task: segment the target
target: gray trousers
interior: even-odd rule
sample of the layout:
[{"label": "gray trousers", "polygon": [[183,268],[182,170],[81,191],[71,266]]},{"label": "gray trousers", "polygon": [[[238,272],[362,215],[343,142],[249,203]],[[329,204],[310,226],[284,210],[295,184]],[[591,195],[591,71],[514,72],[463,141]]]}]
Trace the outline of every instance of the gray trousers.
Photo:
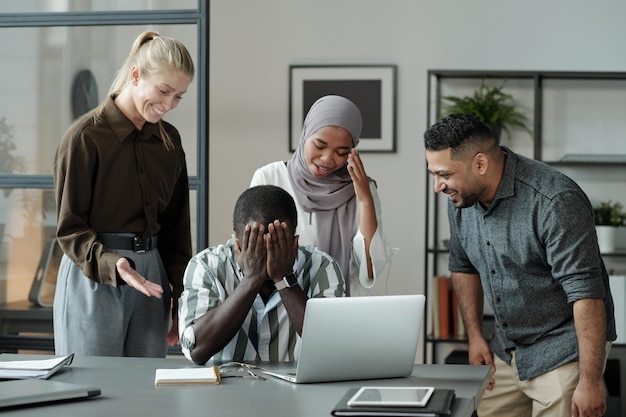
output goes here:
[{"label": "gray trousers", "polygon": [[126,285],[116,287],[99,284],[85,277],[82,272],[67,256],[63,255],[58,274],[53,309],[55,353],[59,355],[75,354],[89,356],[165,357],[167,350],[166,338],[169,326],[171,291],[161,259],[157,249],[144,253],[138,253],[128,250],[110,250],[135,261],[136,270],[148,280],[161,283],[164,291],[161,299],[149,297]]}]

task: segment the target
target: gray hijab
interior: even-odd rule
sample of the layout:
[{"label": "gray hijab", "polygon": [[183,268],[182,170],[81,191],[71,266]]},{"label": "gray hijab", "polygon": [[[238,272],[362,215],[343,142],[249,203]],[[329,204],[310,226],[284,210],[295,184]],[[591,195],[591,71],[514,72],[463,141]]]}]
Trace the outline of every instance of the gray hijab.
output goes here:
[{"label": "gray hijab", "polygon": [[329,95],[318,99],[311,107],[305,119],[298,146],[287,166],[289,176],[298,204],[308,213],[317,212],[317,221],[318,247],[332,256],[340,264],[346,285],[346,294],[349,294],[350,285],[349,280],[350,253],[356,207],[355,190],[346,166],[342,167],[324,178],[318,179],[309,172],[304,156],[304,142],[316,131],[326,126],[339,126],[350,132],[355,148],[359,141],[362,124],[361,113],[354,103],[344,97]]}]

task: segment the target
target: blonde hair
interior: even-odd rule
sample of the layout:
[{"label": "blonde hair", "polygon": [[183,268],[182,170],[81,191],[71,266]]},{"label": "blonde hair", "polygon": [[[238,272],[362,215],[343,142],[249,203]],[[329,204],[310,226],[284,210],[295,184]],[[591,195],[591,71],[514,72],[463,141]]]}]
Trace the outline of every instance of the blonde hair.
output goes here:
[{"label": "blonde hair", "polygon": [[[99,105],[95,110],[94,119],[98,120],[102,117],[106,101],[109,97],[119,95],[123,88],[131,82],[130,77],[132,66],[138,67],[143,75],[147,75],[170,70],[179,71],[193,79],[195,70],[192,58],[186,47],[178,40],[160,35],[153,31],[145,31],[137,37],[125,62],[120,69],[110,88],[106,98]],[[167,149],[172,149],[173,145],[170,137],[165,130],[161,120],[158,121],[158,128]]]}]

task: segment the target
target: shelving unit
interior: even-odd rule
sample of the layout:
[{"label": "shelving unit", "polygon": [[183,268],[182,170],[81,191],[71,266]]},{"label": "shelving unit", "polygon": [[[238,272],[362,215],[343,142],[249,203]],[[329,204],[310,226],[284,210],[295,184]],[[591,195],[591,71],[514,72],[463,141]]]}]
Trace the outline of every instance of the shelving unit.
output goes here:
[{"label": "shelving unit", "polygon": [[[626,108],[626,99],[614,98],[619,93],[626,98],[626,72],[577,72],[533,71],[429,70],[427,84],[427,115],[428,127],[440,118],[442,97],[449,94],[444,93],[444,83],[460,83],[472,84],[473,89],[477,88],[482,80],[494,82],[500,80],[516,84],[515,88],[523,92],[530,108],[529,120],[533,130],[533,142],[528,152],[522,154],[547,163],[568,174],[573,170],[577,172],[591,172],[608,170],[608,175],[625,177],[626,159],[626,140],[606,139],[607,148],[601,152],[581,151],[562,138],[567,134],[554,134],[567,127],[565,123],[559,124],[550,119],[551,115],[562,117],[559,106],[545,107],[547,103],[546,94],[561,97],[569,97],[570,91],[582,87],[594,93],[606,94],[618,101],[618,110],[611,107],[611,103],[607,104],[610,110],[623,113]],[[425,256],[425,294],[430,295],[431,278],[448,273],[446,265],[448,250],[442,247],[442,239],[447,237],[445,230],[447,223],[445,216],[445,199],[433,193],[432,177],[426,175]],[[432,320],[432,305],[429,301],[425,317],[426,327],[424,349],[425,362],[437,363],[437,345],[466,344],[466,339],[449,338],[443,339],[433,337]],[[551,122],[552,136],[561,136],[552,146],[552,153],[546,151],[546,126]],[[603,254],[606,260],[626,259],[626,250],[619,250],[614,253]],[[569,123],[586,128],[595,129],[586,125],[587,121],[576,116]],[[619,121],[614,122],[622,138],[626,129],[626,123]],[[590,137],[588,146],[597,148],[597,137]],[[560,158],[552,156],[556,152],[564,150],[568,150],[562,154]],[[565,99],[563,107],[567,107],[573,101]],[[567,153],[573,153],[575,157],[565,158]],[[598,83],[608,82],[608,88]],[[597,109],[590,105],[589,113]],[[546,88],[546,83],[551,83],[550,88]],[[614,157],[623,154],[624,158]]]}]

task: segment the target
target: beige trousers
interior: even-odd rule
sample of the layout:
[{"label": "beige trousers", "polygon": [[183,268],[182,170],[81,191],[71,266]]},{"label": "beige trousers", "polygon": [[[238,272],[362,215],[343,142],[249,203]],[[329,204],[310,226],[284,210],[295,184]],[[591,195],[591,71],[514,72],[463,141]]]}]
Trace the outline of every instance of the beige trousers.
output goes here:
[{"label": "beige trousers", "polygon": [[[578,381],[579,374],[578,361],[568,363],[554,370],[530,380],[520,381],[518,376],[514,353],[510,366],[494,355],[494,361],[496,368],[496,382],[493,390],[485,390],[479,403],[477,412],[479,417],[571,417],[571,400]],[[604,361],[605,365],[611,346],[611,342],[607,342]]]}]

